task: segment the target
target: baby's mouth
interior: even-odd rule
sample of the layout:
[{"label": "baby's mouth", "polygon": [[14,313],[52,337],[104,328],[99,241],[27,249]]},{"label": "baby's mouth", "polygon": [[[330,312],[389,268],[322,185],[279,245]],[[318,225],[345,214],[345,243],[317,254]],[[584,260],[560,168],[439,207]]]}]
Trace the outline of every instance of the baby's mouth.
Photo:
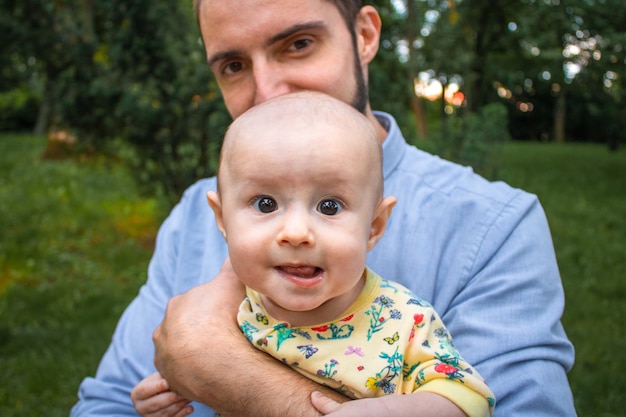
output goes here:
[{"label": "baby's mouth", "polygon": [[284,265],[277,268],[284,273],[296,277],[305,279],[318,277],[322,270],[321,268],[313,266],[305,265],[294,266],[292,265]]}]

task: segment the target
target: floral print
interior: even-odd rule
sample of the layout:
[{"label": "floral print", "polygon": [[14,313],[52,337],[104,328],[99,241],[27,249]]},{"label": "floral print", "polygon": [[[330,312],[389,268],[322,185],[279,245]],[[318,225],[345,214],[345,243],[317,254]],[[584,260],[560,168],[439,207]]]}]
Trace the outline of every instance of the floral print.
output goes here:
[{"label": "floral print", "polygon": [[373,334],[383,329],[386,322],[391,319],[399,320],[403,317],[399,310],[395,309],[389,311],[389,316],[385,318],[384,314],[386,309],[390,309],[395,304],[394,300],[384,295],[382,295],[374,299],[373,305],[364,313],[370,317],[369,322],[370,327],[367,334],[367,341],[371,340]]},{"label": "floral print", "polygon": [[262,306],[259,295],[248,288],[248,296],[241,305],[238,318],[242,331],[257,348],[265,351],[315,381],[333,388],[353,398],[360,398],[392,394],[409,394],[436,379],[459,384],[484,396],[491,412],[495,404],[494,396],[478,373],[460,356],[439,316],[427,302],[416,297],[399,284],[383,280],[371,271],[367,270],[366,288],[352,306],[357,307],[350,314],[332,322],[309,327],[290,327],[288,323],[278,322],[268,315]]},{"label": "floral print", "polygon": [[[349,338],[354,328],[352,325],[346,324],[341,324],[331,323],[331,324],[323,326],[311,328],[311,330],[317,332],[317,338],[323,340],[331,340],[336,339]],[[327,333],[330,332],[330,334]]]},{"label": "floral print", "polygon": [[380,388],[384,394],[393,394],[396,390],[396,384],[394,383],[402,370],[402,355],[398,353],[398,349],[397,346],[395,351],[392,356],[384,352],[380,354],[381,358],[386,360],[388,364],[379,372],[373,377],[368,378],[366,382],[366,386],[368,390],[375,391]]}]

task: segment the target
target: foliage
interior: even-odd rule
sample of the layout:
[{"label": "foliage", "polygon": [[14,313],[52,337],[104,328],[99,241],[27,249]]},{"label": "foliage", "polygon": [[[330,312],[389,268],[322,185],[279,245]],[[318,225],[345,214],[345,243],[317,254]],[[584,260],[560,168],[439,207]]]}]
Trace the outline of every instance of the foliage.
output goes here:
[{"label": "foliage", "polygon": [[[381,0],[373,2],[394,27],[386,30],[383,26],[382,45],[393,51],[409,70],[405,73],[409,80],[421,74],[446,86],[452,81],[460,84],[466,99],[466,108],[471,114],[490,102],[505,102],[509,110],[510,134],[521,139],[562,140],[566,138],[607,142],[615,149],[624,139],[624,80],[626,76],[626,34],[623,23],[626,18],[626,3],[619,0],[574,0],[568,1],[446,0]],[[397,71],[387,80],[387,84],[408,83],[397,77]]]},{"label": "foliage", "polygon": [[34,93],[24,87],[18,87],[5,92],[0,92],[0,132],[17,131],[24,130],[25,127],[33,126],[36,122],[35,118],[39,105],[39,101]]},{"label": "foliage", "polygon": [[[28,4],[6,1],[1,6],[15,18],[0,21],[8,29],[6,34],[12,45],[20,42],[23,46],[0,56],[10,56],[16,63],[28,69],[23,78],[38,76],[43,94],[42,117],[46,117],[52,127],[71,131],[78,137],[82,146],[98,149],[112,149],[111,144],[118,144],[120,139],[134,146],[131,162],[143,184],[152,189],[161,187],[173,202],[190,183],[215,171],[219,142],[228,119],[214,82],[209,75],[190,1],[174,1],[127,0],[112,2],[105,0],[71,0],[53,3],[40,0],[33,0]],[[35,63],[31,66],[25,65],[29,60]]]},{"label": "foliage", "polygon": [[369,72],[370,101],[373,109],[384,111],[392,114],[403,128],[403,132],[412,136],[414,122],[411,121],[410,105],[413,83],[412,77],[404,64],[397,58],[396,43],[392,41],[400,36],[399,30],[402,17],[391,8],[386,2],[376,1],[367,1],[363,3],[374,4],[379,10],[382,21],[382,31],[380,48],[377,56],[370,65]]},{"label": "foliage", "polygon": [[216,156],[222,131],[227,121],[215,83],[211,80],[198,39],[199,35],[195,26],[190,5],[186,2],[160,2],[131,0],[117,3],[113,8],[109,2],[103,2],[97,22],[102,26],[101,40],[94,58],[97,76],[90,84],[91,89],[87,94],[69,85],[70,94],[66,94],[65,108],[91,108],[90,115],[76,113],[66,123],[79,130],[80,137],[89,139],[96,146],[103,139],[123,138],[134,146],[131,162],[143,184],[162,185],[172,201],[176,201],[181,192],[192,182],[213,173],[216,167]]},{"label": "foliage", "polygon": [[510,139],[507,124],[507,110],[501,103],[492,103],[481,108],[478,112],[466,114],[462,117],[451,117],[439,134],[433,134],[430,141],[434,143],[434,152],[445,158],[471,167],[480,174],[489,178],[494,178],[498,173],[503,147]]}]

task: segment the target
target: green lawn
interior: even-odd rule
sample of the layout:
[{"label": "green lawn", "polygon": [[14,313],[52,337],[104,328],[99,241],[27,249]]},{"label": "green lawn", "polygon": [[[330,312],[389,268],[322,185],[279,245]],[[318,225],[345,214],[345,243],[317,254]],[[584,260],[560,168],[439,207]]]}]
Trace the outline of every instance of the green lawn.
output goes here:
[{"label": "green lawn", "polygon": [[0,136],[0,329],[0,416],[67,416],[75,400],[78,384],[85,375],[93,374],[100,358],[108,344],[117,319],[146,277],[146,266],[152,251],[154,235],[161,218],[156,201],[139,197],[133,182],[123,169],[100,158],[86,161],[44,161],[39,158],[46,144],[41,138]]},{"label": "green lawn", "polygon": [[624,416],[623,396],[626,389],[626,354],[626,326],[624,322],[626,310],[626,200],[626,149],[611,154],[605,146],[582,144],[555,145],[511,143],[506,148],[502,178],[511,184],[525,189],[538,195],[546,211],[550,223],[566,295],[566,307],[563,321],[567,332],[576,347],[576,363],[569,375],[579,415],[597,417]]},{"label": "green lawn", "polygon": [[[0,382],[0,416],[68,416],[80,379],[93,372],[109,340],[118,317],[144,281],[155,232],[166,211],[153,199],[142,198],[128,173],[118,165],[99,158],[69,161],[45,161],[40,159],[46,142],[41,138],[0,135]],[[552,228],[567,298],[564,325],[577,350],[577,362],[570,376],[579,416],[624,416],[620,399],[626,388],[624,352],[626,341],[623,322],[626,291],[626,151],[610,154],[603,146],[511,143],[507,147],[499,177],[514,185],[538,194],[546,210]]]}]

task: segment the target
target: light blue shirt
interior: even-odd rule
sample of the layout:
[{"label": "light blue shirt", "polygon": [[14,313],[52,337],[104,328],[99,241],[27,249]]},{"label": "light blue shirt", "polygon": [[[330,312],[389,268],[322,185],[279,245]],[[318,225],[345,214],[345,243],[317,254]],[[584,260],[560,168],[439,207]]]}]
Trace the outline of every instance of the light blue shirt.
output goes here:
[{"label": "light blue shirt", "polygon": [[[566,373],[573,365],[574,351],[560,323],[564,302],[564,295],[549,229],[543,210],[536,197],[500,182],[490,183],[466,168],[440,159],[406,144],[393,117],[383,113],[375,113],[389,133],[383,145],[384,159],[385,194],[397,196],[397,201],[384,236],[368,256],[368,266],[387,279],[398,281],[434,306],[451,332],[456,346],[467,361],[475,366],[495,393],[497,404],[494,416],[576,416]],[[227,254],[227,249],[205,197],[207,191],[215,188],[215,177],[198,182],[189,188],[160,228],[146,283],[124,313],[94,378],[85,378],[79,389],[79,401],[72,410],[72,416],[111,416],[136,415],[129,392],[141,379],[154,372],[152,332],[161,321],[168,299],[208,280],[217,274]],[[200,404],[194,404],[198,416],[211,416],[214,412]]]}]

